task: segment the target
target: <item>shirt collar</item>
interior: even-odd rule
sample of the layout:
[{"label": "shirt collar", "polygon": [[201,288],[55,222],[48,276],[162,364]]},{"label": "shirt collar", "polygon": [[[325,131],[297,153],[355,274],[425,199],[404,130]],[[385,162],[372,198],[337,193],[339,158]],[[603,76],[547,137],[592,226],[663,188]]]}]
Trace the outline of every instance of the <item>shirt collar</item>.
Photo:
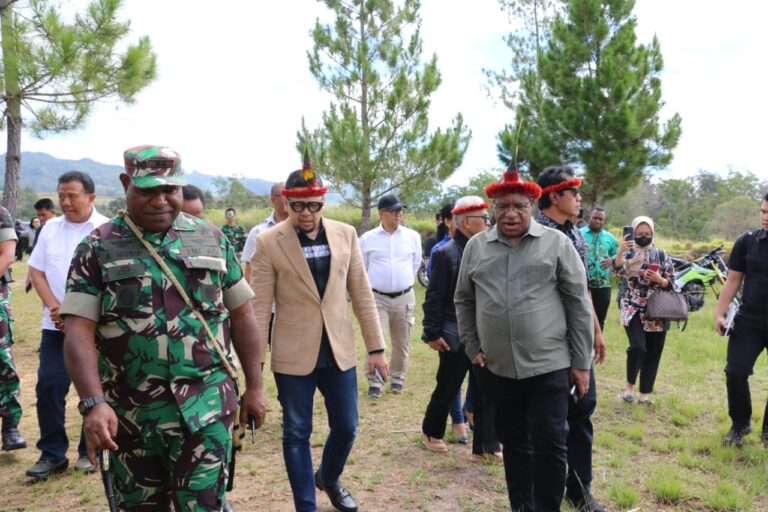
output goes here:
[{"label": "shirt collar", "polygon": [[540,212],[536,220],[542,225],[563,231],[563,232],[571,230],[575,226],[570,220],[566,220],[565,224],[560,224],[542,212]]},{"label": "shirt collar", "polygon": [[757,236],[758,239],[764,239],[768,238],[768,231],[765,230],[767,229],[761,228],[760,231]]}]

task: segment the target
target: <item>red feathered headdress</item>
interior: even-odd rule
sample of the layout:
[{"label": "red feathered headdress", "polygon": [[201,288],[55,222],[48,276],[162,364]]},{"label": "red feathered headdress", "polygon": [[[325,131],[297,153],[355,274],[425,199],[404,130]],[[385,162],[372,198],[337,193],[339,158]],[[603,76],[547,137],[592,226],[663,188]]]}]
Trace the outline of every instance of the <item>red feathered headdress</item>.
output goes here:
[{"label": "red feathered headdress", "polygon": [[315,169],[309,158],[308,148],[305,145],[303,156],[303,164],[302,169],[292,172],[286,181],[286,188],[280,193],[286,197],[308,197],[322,195],[326,194],[327,188],[323,186],[321,177],[315,173]]},{"label": "red feathered headdress", "polygon": [[451,212],[454,216],[463,214],[474,211],[482,211],[486,210],[491,206],[485,202],[479,202],[481,203],[470,204],[455,208]]},{"label": "red feathered headdress", "polygon": [[582,181],[580,178],[573,178],[556,184],[554,184],[546,187],[542,189],[542,195],[543,195],[568,189],[579,188],[581,187]]},{"label": "red feathered headdress", "polygon": [[534,182],[529,182],[521,181],[516,166],[512,165],[504,172],[502,181],[490,184],[485,187],[485,192],[488,197],[492,198],[502,194],[517,193],[532,197],[535,200],[541,197],[542,191],[540,186]]}]

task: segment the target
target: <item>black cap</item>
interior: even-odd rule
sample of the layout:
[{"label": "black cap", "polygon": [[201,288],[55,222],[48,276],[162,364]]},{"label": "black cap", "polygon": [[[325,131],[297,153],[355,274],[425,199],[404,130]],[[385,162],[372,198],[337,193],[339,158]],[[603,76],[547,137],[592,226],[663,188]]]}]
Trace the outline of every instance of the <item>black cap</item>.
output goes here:
[{"label": "black cap", "polygon": [[397,211],[403,209],[404,207],[400,202],[400,200],[393,194],[386,194],[379,199],[377,207],[380,210],[393,211]]}]

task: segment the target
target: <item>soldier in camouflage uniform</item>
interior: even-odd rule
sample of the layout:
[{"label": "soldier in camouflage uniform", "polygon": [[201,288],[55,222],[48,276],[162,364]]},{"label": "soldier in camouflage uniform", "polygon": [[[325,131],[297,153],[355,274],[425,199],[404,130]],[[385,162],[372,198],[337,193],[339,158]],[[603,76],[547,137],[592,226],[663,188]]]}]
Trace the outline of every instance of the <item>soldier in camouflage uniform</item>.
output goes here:
[{"label": "soldier in camouflage uniform", "polygon": [[228,208],[225,212],[225,216],[227,223],[222,226],[221,230],[226,236],[231,244],[234,248],[235,252],[239,258],[244,248],[246,237],[244,228],[240,225],[236,223],[236,212],[234,208]]},{"label": "soldier in camouflage uniform", "polygon": [[8,451],[26,447],[26,441],[21,435],[17,428],[22,414],[22,409],[20,401],[20,379],[14,363],[11,346],[13,342],[11,324],[13,319],[11,314],[10,301],[11,292],[6,278],[7,272],[14,260],[17,237],[11,215],[5,207],[0,207],[0,276],[0,337],[0,417],[2,417],[2,449]]},{"label": "soldier in camouflage uniform", "polygon": [[[119,176],[126,192],[127,216],[115,218],[90,233],[76,249],[60,314],[66,321],[65,360],[81,399],[90,459],[95,463],[95,449],[112,449],[113,474],[121,507],[130,510],[221,510],[231,448],[231,434],[238,400],[236,384],[228,373],[235,366],[230,341],[243,364],[246,385],[241,404],[241,424],[252,414],[260,427],[265,415],[265,401],[261,378],[261,354],[256,324],[249,300],[253,294],[242,273],[231,245],[220,231],[197,218],[181,213],[183,178],[180,157],[171,149],[154,146],[141,146],[124,152],[126,173]],[[154,258],[130,229],[129,222],[135,223],[143,238],[158,252],[216,338],[210,341],[205,329]]]}]

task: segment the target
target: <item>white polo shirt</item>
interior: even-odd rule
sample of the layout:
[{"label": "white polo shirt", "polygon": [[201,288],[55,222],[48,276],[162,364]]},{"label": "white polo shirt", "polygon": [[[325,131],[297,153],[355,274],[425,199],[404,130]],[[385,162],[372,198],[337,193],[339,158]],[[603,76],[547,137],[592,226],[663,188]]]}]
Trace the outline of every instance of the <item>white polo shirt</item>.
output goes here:
[{"label": "white polo shirt", "polygon": [[259,234],[276,225],[277,221],[275,220],[274,211],[273,211],[268,218],[253,227],[250,231],[246,240],[241,256],[241,262],[250,264],[252,258],[256,248],[256,239]]},{"label": "white polo shirt", "polygon": [[[94,207],[88,221],[81,223],[69,222],[63,215],[47,221],[41,231],[35,248],[28,262],[29,266],[44,273],[52,293],[59,303],[63,301],[71,261],[76,248],[80,241],[94,229],[110,219],[98,213]],[[42,321],[42,329],[58,330],[50,317],[49,309],[44,306],[44,313]]]},{"label": "white polo shirt", "polygon": [[421,263],[422,253],[420,236],[416,231],[400,225],[391,235],[380,225],[363,234],[360,239],[360,247],[371,286],[378,291],[389,293],[396,293],[412,286],[414,282],[414,278]]}]

